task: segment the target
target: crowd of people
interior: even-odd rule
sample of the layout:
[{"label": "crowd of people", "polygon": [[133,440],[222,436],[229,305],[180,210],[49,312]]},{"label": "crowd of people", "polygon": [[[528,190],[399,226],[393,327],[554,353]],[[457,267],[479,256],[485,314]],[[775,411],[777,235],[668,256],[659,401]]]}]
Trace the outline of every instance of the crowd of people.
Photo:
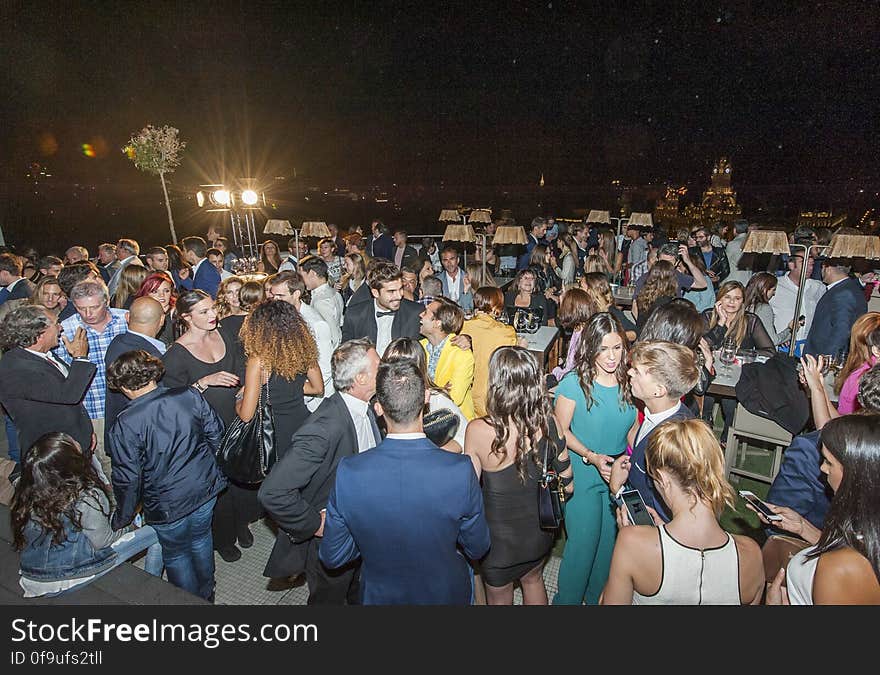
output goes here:
[{"label": "crowd of people", "polygon": [[[236,251],[219,230],[144,251],[131,237],[98,246],[95,259],[79,244],[57,257],[0,252],[0,388],[14,487],[10,511],[24,597],[64,595],[144,553],[146,572],[213,602],[216,554],[233,564],[254,541],[251,524],[264,517],[277,534],[263,573],[270,588],[283,588],[304,573],[311,604],[512,604],[517,585],[524,604],[880,604],[880,313],[867,311],[874,273],[852,261],[812,254],[821,233],[798,227],[790,236],[811,253],[760,257],[742,250],[751,226],[746,221],[673,233],[630,225],[622,237],[602,224],[535,218],[526,229],[527,245],[495,245],[463,265],[463,249],[428,238],[413,246],[405,230],[374,221],[365,237],[358,228],[316,241],[262,242],[258,274],[234,275]],[[766,543],[723,530],[719,517],[736,503],[725,469],[724,449],[737,400],[718,397],[724,426],[719,439],[712,428],[716,400],[709,394],[718,350],[724,347],[797,363],[813,420],[796,434],[767,498]],[[222,472],[216,458],[227,429],[261,414],[264,397],[270,403],[275,447],[264,481],[246,484]],[[541,528],[538,498],[550,475],[564,505],[564,543],[555,596],[548,597],[542,572],[559,531]],[[544,367],[515,327],[524,313],[529,324],[559,327],[562,358]],[[632,309],[618,306],[614,288],[633,285]],[[840,367],[831,397],[823,376],[832,361]],[[632,499],[644,509],[645,522],[635,518]]]}]

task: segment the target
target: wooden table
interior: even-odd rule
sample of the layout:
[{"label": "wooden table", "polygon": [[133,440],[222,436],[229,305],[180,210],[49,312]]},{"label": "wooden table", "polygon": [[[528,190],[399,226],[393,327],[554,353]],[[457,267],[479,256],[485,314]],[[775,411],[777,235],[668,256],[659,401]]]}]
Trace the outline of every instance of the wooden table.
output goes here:
[{"label": "wooden table", "polygon": [[560,335],[558,327],[543,326],[535,333],[518,333],[517,336],[524,339],[528,342],[528,349],[537,357],[540,367],[546,372],[550,372],[557,362],[559,353]]}]

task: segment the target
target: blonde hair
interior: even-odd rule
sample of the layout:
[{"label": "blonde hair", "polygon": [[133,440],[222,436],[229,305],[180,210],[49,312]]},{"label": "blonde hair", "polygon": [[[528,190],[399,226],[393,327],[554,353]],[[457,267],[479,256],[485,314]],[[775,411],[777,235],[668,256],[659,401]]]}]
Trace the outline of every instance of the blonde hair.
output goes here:
[{"label": "blonde hair", "polygon": [[141,284],[151,273],[151,271],[140,265],[129,264],[122,270],[117,288],[112,301],[113,308],[124,308],[129,298],[133,298],[140,288]]},{"label": "blonde hair", "polygon": [[723,453],[717,439],[707,423],[698,419],[665,421],[651,433],[646,452],[646,471],[656,481],[660,470],[670,473],[684,490],[691,492],[700,500],[706,502],[718,518],[726,506],[733,508],[734,504],[733,490],[725,478]]},{"label": "blonde hair", "polygon": [[664,297],[675,298],[678,294],[679,285],[674,265],[668,261],[660,260],[652,266],[646,276],[644,284],[640,292],[635,298],[640,314],[649,312],[657,299]]},{"label": "blonde hair", "polygon": [[[745,299],[746,295],[745,288],[739,281],[727,281],[720,286],[716,294],[716,302],[721,300],[724,296],[735,290],[739,289],[743,297],[743,302],[740,309],[734,318],[728,322],[726,335],[734,338],[737,348],[739,348],[746,334],[747,328],[747,323],[745,315],[746,308]],[[718,321],[717,314],[713,306],[709,326],[710,329],[717,325]]]},{"label": "blonde hair", "polygon": [[581,289],[586,292],[593,306],[593,312],[606,312],[614,303],[613,294],[607,278],[603,272],[588,272],[581,278],[580,285]]},{"label": "blonde hair", "polygon": [[[226,297],[226,292],[231,284],[237,283],[241,287],[245,283],[244,279],[238,276],[231,276],[221,281],[216,294],[215,308],[218,320],[221,320],[231,315],[232,308]],[[241,301],[239,301],[239,308],[241,308]],[[239,295],[241,289],[239,287]]]},{"label": "blonde hair", "polygon": [[664,341],[650,341],[646,342],[637,342],[631,353],[631,363],[644,366],[650,375],[666,388],[668,397],[679,398],[692,390],[697,384],[699,377],[694,351],[686,346]]}]

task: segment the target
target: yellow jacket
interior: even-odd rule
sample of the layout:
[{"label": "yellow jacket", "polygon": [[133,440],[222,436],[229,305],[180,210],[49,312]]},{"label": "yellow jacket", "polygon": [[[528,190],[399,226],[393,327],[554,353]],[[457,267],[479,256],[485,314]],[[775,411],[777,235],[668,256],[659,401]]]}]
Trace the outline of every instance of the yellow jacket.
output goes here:
[{"label": "yellow jacket", "polygon": [[[475,418],[474,404],[471,391],[474,377],[474,354],[469,350],[464,350],[452,344],[455,334],[450,334],[440,354],[433,380],[438,386],[444,388],[448,387],[449,396],[469,421]],[[422,339],[421,343],[428,359],[428,339]]]},{"label": "yellow jacket", "polygon": [[486,399],[488,391],[488,366],[491,355],[498,347],[516,345],[517,337],[513,327],[502,323],[484,313],[477,313],[474,318],[465,322],[461,333],[471,336],[475,364],[472,394],[476,416],[481,417],[486,415]]}]

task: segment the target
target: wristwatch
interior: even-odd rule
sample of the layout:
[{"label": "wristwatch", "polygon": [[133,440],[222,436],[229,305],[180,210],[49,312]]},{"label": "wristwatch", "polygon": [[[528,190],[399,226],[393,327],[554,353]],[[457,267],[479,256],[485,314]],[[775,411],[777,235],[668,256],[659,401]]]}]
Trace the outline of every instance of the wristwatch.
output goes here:
[{"label": "wristwatch", "polygon": [[202,385],[201,386],[197,380],[192,386],[198,391],[203,394],[207,388],[206,386]]}]

